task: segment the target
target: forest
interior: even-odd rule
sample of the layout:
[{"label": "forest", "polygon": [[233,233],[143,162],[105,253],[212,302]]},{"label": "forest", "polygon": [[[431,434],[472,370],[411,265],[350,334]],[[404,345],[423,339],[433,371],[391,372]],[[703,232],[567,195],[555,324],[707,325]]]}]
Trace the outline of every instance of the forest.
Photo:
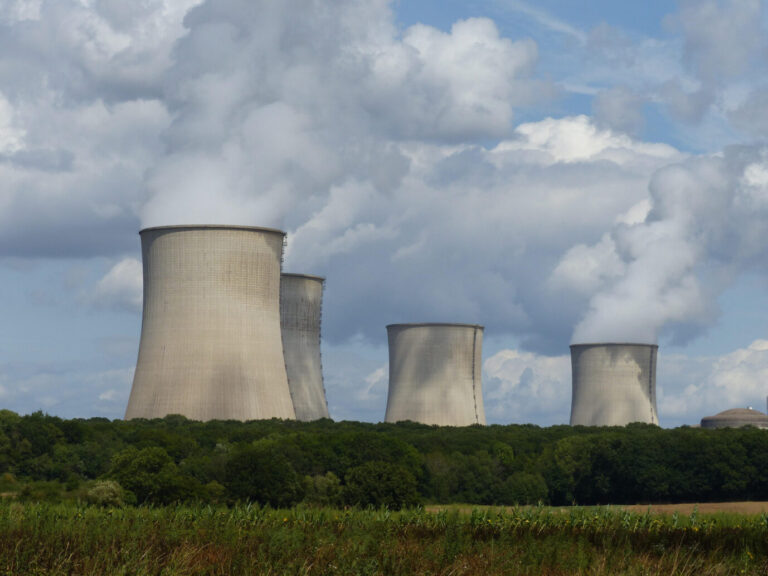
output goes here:
[{"label": "forest", "polygon": [[421,504],[448,504],[507,505],[522,504],[577,505],[768,500],[768,432],[752,428],[711,430],[684,427],[669,430],[642,424],[612,428],[518,425],[500,425],[447,428],[410,423],[374,424],[357,422],[227,421],[195,422],[178,415],[155,420],[61,419],[38,412],[24,416],[0,409],[0,495],[8,500],[52,502],[71,500],[108,505],[195,503],[224,504],[252,502],[277,508],[303,503],[307,505],[406,508]]}]

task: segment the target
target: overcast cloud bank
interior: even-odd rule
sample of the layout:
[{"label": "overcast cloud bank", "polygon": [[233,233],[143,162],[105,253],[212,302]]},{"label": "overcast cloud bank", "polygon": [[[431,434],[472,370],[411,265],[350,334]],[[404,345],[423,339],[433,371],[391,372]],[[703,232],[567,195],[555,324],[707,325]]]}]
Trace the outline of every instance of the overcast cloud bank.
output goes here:
[{"label": "overcast cloud bank", "polygon": [[[329,403],[336,417],[382,418],[384,324],[416,320],[484,323],[488,333],[519,343],[518,349],[496,351],[485,363],[490,420],[567,421],[570,364],[563,360],[569,341],[622,340],[684,344],[708,332],[718,317],[718,297],[743,273],[766,275],[763,248],[768,197],[768,153],[760,144],[720,145],[766,137],[765,87],[753,81],[765,67],[766,36],[762,1],[684,2],[665,20],[666,38],[639,37],[604,22],[584,31],[522,2],[517,11],[572,43],[568,61],[578,63],[560,78],[539,72],[545,46],[528,37],[508,37],[491,18],[462,18],[444,30],[423,23],[400,28],[392,2],[150,0],[142,3],[1,0],[0,9],[0,257],[20,261],[43,258],[109,262],[102,277],[87,287],[89,307],[124,311],[136,336],[142,284],[136,231],[142,226],[193,223],[216,223],[273,226],[288,230],[285,270],[327,275],[324,335],[335,363],[327,361]],[[692,383],[676,371],[674,385],[665,391],[673,418],[706,407],[678,390]],[[14,368],[1,383],[10,406],[33,406],[32,396],[13,395],[36,376]],[[747,397],[729,395],[716,377],[729,362],[689,360],[722,401]],[[654,142],[643,138],[649,106],[664,115],[675,138]],[[558,113],[559,101],[575,93],[589,96],[589,104],[577,113]],[[745,382],[762,373],[759,364],[740,363]],[[97,396],[115,396],[111,375]],[[547,414],[531,411],[537,401],[554,407]]]}]

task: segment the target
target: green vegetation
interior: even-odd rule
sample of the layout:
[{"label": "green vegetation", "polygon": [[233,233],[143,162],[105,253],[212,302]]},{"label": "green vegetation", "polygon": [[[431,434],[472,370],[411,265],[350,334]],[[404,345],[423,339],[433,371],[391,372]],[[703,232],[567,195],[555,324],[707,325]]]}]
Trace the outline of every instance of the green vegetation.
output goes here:
[{"label": "green vegetation", "polygon": [[397,513],[386,510],[341,510],[299,507],[287,510],[274,510],[253,505],[229,508],[209,506],[130,507],[116,508],[42,503],[28,504],[7,501],[0,504],[0,574],[224,574],[407,574],[593,574],[597,575],[644,574],[705,575],[764,574],[768,566],[768,516],[665,516],[630,513],[608,508],[574,508],[563,511],[542,507],[518,508],[505,512],[474,510],[470,515],[453,512],[429,513],[420,508]]},{"label": "green vegetation", "polygon": [[322,421],[193,422],[177,415],[154,421],[64,420],[39,413],[23,416],[0,410],[0,494],[4,499],[25,502],[83,501],[105,506],[121,503],[127,505],[187,503],[232,504],[251,501],[276,508],[303,504],[315,506],[386,506],[392,509],[430,503],[464,503],[478,505],[550,504],[571,505],[768,500],[768,433],[755,429],[708,430],[685,428],[666,430],[646,425],[631,425],[625,428],[540,427],[529,425],[445,428],[406,423],[396,425]]}]

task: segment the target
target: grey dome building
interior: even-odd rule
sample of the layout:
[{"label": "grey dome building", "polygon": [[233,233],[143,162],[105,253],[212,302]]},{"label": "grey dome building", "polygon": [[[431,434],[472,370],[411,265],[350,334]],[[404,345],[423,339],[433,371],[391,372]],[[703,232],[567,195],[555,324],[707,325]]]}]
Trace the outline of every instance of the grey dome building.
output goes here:
[{"label": "grey dome building", "polygon": [[385,422],[410,421],[445,426],[465,426],[486,423],[483,404],[481,372],[483,326],[464,324],[421,323],[417,324],[395,324],[387,326],[389,349],[389,386]]},{"label": "grey dome building", "polygon": [[251,227],[190,225],[148,228],[141,231],[144,293],[142,328],[137,364],[125,419],[162,417],[171,414],[180,414],[195,420],[227,419],[242,420],[277,418],[293,419],[295,414],[289,391],[281,339],[279,298],[281,261],[285,234],[278,230]]},{"label": "grey dome building", "polygon": [[736,408],[723,411],[715,415],[702,418],[701,423],[701,427],[710,429],[723,428],[732,428],[748,426],[753,426],[759,428],[768,428],[768,415],[751,408]]},{"label": "grey dome building", "polygon": [[324,278],[312,275],[283,273],[281,277],[280,296],[280,318],[284,355],[289,387],[297,419],[306,421],[329,418],[329,414],[323,380],[321,356],[321,325]]},{"label": "grey dome building", "polygon": [[593,344],[575,344],[571,346],[572,376],[572,402],[570,424],[590,426],[621,426],[634,422],[658,424],[656,401],[656,383],[657,345],[624,343],[597,343]]}]

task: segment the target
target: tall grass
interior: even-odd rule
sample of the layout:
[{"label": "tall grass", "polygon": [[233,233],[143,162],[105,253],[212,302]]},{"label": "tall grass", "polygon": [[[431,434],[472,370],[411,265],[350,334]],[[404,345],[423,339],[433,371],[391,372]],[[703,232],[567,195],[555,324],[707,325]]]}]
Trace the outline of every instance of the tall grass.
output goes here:
[{"label": "tall grass", "polygon": [[466,515],[454,510],[431,513],[423,511],[349,510],[301,508],[274,510],[251,506],[233,507],[98,508],[78,505],[10,503],[0,503],[0,573],[5,574],[478,574],[681,574],[686,575],[765,574],[768,569],[768,516],[711,515],[669,516],[633,513],[607,508],[521,508],[504,511],[476,510]]}]

